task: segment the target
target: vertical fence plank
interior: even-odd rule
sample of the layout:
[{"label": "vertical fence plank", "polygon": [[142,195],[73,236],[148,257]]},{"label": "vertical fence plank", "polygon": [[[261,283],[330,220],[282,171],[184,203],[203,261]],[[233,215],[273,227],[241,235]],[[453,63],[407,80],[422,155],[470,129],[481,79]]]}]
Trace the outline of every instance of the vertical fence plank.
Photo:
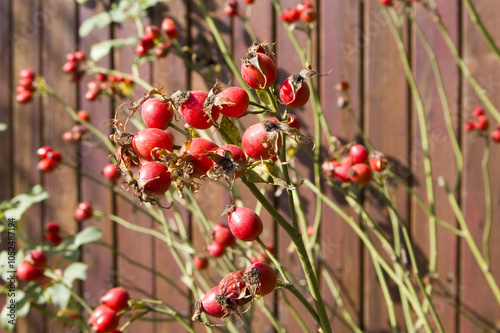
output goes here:
[{"label": "vertical fence plank", "polygon": [[[448,184],[452,184],[456,181],[457,173],[454,166],[455,157],[450,138],[447,133],[443,107],[437,91],[435,79],[429,58],[415,30],[413,30],[413,49],[414,71],[420,93],[423,100],[429,134],[430,156],[432,163],[433,181],[435,200],[435,209],[437,217],[452,224],[455,224],[455,217],[450,207],[445,193],[437,183],[437,177],[443,176]],[[437,250],[439,254],[438,258],[436,276],[431,277],[434,285],[433,300],[437,311],[441,318],[443,326],[446,332],[453,332],[456,328],[456,312],[455,308],[457,279],[457,252],[447,250],[457,248],[457,237],[450,232],[437,226]],[[458,68],[443,40],[439,36],[439,32],[436,26],[432,24],[432,18],[428,11],[419,6],[415,7],[417,21],[435,54],[444,83],[444,87],[454,122],[454,131],[458,132],[458,111],[459,86],[460,82]],[[411,207],[412,214],[411,219],[412,236],[415,241],[416,253],[419,259],[419,269],[422,274],[428,273],[429,253],[429,217],[418,205],[416,200],[412,200]],[[418,119],[414,110],[412,121],[413,130],[412,149],[410,153],[410,165],[415,179],[412,183],[414,191],[427,202],[425,178],[423,162],[424,154],[420,137]],[[442,10],[441,14],[455,41],[459,38],[458,20],[459,12],[454,1],[439,1],[438,4]]]},{"label": "vertical fence plank", "polygon": [[[183,60],[173,54],[169,54],[165,59],[157,59],[153,65],[153,74],[152,78],[154,87],[164,87],[163,92],[168,95],[177,90],[187,90],[188,86],[187,78],[188,72]],[[176,22],[179,32],[179,36],[178,40],[181,45],[185,45],[187,36],[187,6],[184,1],[176,0],[159,6],[153,13],[152,23],[160,27],[163,19],[167,17],[172,19]],[[155,270],[159,273],[166,275],[183,290],[189,295],[189,291],[181,281],[182,273],[178,267],[176,262],[170,254],[171,249],[162,241],[157,241],[155,245]],[[160,278],[156,277],[155,297],[164,302],[180,313],[189,315],[191,310],[191,303],[189,299],[186,299],[170,285]],[[184,330],[180,324],[176,323],[166,323],[158,322],[155,328],[157,332],[172,332]],[[184,227],[189,231],[189,212],[175,201],[173,209],[180,209],[184,223]],[[170,131],[174,136],[174,145],[182,145],[184,141],[180,134],[172,130]],[[164,210],[167,217],[172,220],[172,210]],[[159,315],[158,319],[165,319],[165,316]],[[175,189],[174,196],[177,196]]]},{"label": "vertical fence plank", "polygon": [[[364,31],[364,64],[365,68],[364,81],[364,96],[365,100],[364,119],[364,128],[376,150],[383,152],[392,162],[395,173],[404,179],[408,179],[409,175],[406,170],[408,163],[409,118],[407,85],[396,43],[383,17],[377,1],[365,2]],[[376,332],[390,328],[388,313],[379,282],[377,278],[369,252],[365,250],[364,279],[364,326],[367,332]],[[383,200],[376,192],[366,191],[365,202],[366,209],[376,223],[392,235],[388,213],[383,204]],[[404,219],[408,218],[408,196],[404,190],[397,190],[398,211]],[[401,308],[398,300],[397,287],[386,277],[398,315]],[[385,253],[382,247],[378,247],[380,253]],[[397,112],[387,112],[387,110],[397,110]],[[392,86],[390,90],[386,89],[388,85]],[[400,325],[400,329],[404,330],[404,326]]]},{"label": "vertical fence plank", "polygon": [[[42,72],[47,82],[67,104],[74,108],[77,104],[76,86],[70,82],[69,78],[63,74],[61,69],[65,61],[64,56],[76,48],[75,32],[77,20],[76,16],[75,3],[63,3],[51,0],[44,0],[40,3],[44,14],[49,16],[53,19],[45,19],[43,23],[42,47],[41,52]],[[77,200],[79,187],[75,172],[67,167],[60,166],[50,174],[44,175],[44,182],[47,190],[51,195],[44,205],[43,215],[45,222],[54,220],[59,223],[64,233],[76,232],[79,228],[73,216]],[[74,147],[69,147],[62,139],[62,134],[74,125],[74,121],[69,117],[64,108],[52,98],[44,98],[43,103],[43,129],[42,136],[44,145],[49,145],[60,152],[64,160],[71,164],[76,165],[78,159]],[[47,327],[49,331],[59,331],[63,330],[64,325],[51,318]],[[67,262],[60,267],[64,268]]]},{"label": "vertical fence plank", "polygon": [[[88,265],[87,274],[90,278],[83,282],[82,295],[92,308],[99,305],[101,296],[114,286],[114,261],[115,254],[101,245],[95,244],[84,245],[82,252],[82,260]],[[106,134],[111,134],[111,129],[109,124],[113,114],[112,104],[109,98],[104,98],[89,102],[85,97],[88,82],[96,81],[95,75],[89,75],[84,78],[79,85],[79,108],[88,112],[90,116],[90,123]],[[83,141],[80,145],[79,154],[81,171],[99,180],[104,184],[113,184],[102,173],[102,168],[113,161],[108,158],[110,151],[105,151],[97,146],[99,139],[91,136],[91,140]],[[91,202],[94,208],[109,213],[113,211],[113,193],[102,186],[88,179],[84,176],[80,176],[80,202]],[[94,30],[88,35],[80,39],[79,48],[89,57],[92,45],[112,38],[110,25],[100,29]],[[108,221],[91,219],[83,222],[81,227],[97,226],[103,233],[101,241],[114,247],[114,225]],[[106,10],[102,3],[89,4],[79,6],[79,24],[91,17]],[[99,61],[96,65],[107,68],[111,68],[111,54]],[[117,180],[118,187],[123,178]]]},{"label": "vertical fence plank", "polygon": [[[357,130],[347,111],[337,106],[337,99],[340,95],[335,89],[336,84],[344,80],[348,82],[350,86],[347,92],[354,112],[359,120],[362,121],[362,102],[361,98],[362,82],[362,57],[363,51],[361,43],[361,6],[359,1],[352,1],[348,3],[340,1],[321,1],[322,6],[318,11],[320,15],[320,72],[325,73],[332,69],[332,73],[328,76],[319,78],[321,89],[321,103],[332,134],[344,143],[353,142],[356,138]],[[362,275],[360,270],[362,261],[360,241],[348,225],[337,215],[332,216],[330,208],[324,205],[321,232],[321,242],[324,254],[324,264],[322,269],[326,270],[331,277],[342,297],[346,308],[355,322],[361,326],[362,297],[360,288]],[[327,185],[323,184],[325,193],[339,204],[350,215],[354,214],[344,200]],[[332,307],[335,303],[331,291],[322,279],[322,288],[325,301]],[[329,158],[332,152],[328,149],[328,138],[323,138],[322,159]],[[333,319],[333,331],[342,331],[347,329],[341,321]],[[338,19],[333,20],[325,13],[338,13]]]},{"label": "vertical fence plank", "polygon": [[[478,247],[482,252],[482,239],[486,221],[484,184],[481,166],[486,141],[470,132],[463,132],[464,162],[464,173],[462,195],[462,209],[471,232]],[[461,277],[459,289],[462,308],[475,319],[493,328],[498,329],[500,312],[500,308],[487,284],[485,279],[467,244],[462,239],[461,246],[460,277]],[[498,61],[472,23],[464,6],[463,9],[463,55],[468,67],[496,107],[500,105],[499,87],[497,78],[500,73]],[[485,26],[498,46],[500,39],[500,23],[497,16],[497,2],[484,0],[473,2]],[[499,192],[500,180],[495,174],[500,162],[499,145],[490,141],[491,151],[489,164],[490,180],[492,196],[493,217],[500,212],[500,205]],[[482,105],[475,92],[464,78],[464,85],[462,101],[462,115],[464,122],[471,119],[471,110],[478,105]],[[500,255],[499,230],[494,217],[492,231],[489,244],[491,260],[491,269],[498,283],[500,279],[500,271],[495,259]],[[466,316],[461,316],[460,323],[460,331],[464,332],[476,330],[472,321]],[[490,123],[490,130],[497,128],[497,121],[487,112]]]},{"label": "vertical fence plank", "polygon": [[[24,193],[37,184],[41,184],[41,177],[37,170],[38,157],[36,151],[41,144],[41,128],[40,99],[36,98],[29,104],[19,104],[14,101],[15,96],[10,96],[13,101],[12,111],[13,151],[17,153],[12,155],[14,170],[13,179],[14,195]],[[39,58],[40,48],[39,40],[42,21],[38,21],[39,7],[39,2],[22,3],[12,1],[12,12],[15,19],[13,23],[13,30],[9,37],[12,52],[13,66],[13,84],[17,84],[19,71],[25,68],[31,69],[40,76]],[[31,242],[37,242],[42,240],[42,225],[41,220],[42,210],[41,205],[37,205],[26,212],[19,224],[19,231]],[[17,332],[43,332],[44,320],[40,313],[33,312],[26,318],[18,318],[16,325]]]}]

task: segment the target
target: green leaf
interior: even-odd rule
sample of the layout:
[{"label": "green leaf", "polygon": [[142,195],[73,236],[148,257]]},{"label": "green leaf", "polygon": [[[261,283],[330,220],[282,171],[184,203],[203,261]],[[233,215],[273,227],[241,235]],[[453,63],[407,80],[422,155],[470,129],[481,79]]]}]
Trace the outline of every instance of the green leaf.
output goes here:
[{"label": "green leaf", "polygon": [[14,206],[14,208],[6,209],[5,214],[6,218],[12,218],[18,221],[26,210],[33,204],[44,200],[48,198],[49,194],[43,190],[42,186],[36,184],[30,191],[25,194],[21,194],[13,198],[11,202]]},{"label": "green leaf", "polygon": [[6,131],[8,127],[7,124],[3,123],[0,123],[0,131]]},{"label": "green leaf", "polygon": [[97,241],[98,240],[102,237],[102,231],[98,228],[94,226],[92,226],[84,229],[77,234],[74,238],[73,242],[68,248],[72,249],[76,249],[80,247],[81,245]]},{"label": "green leaf", "polygon": [[272,101],[270,100],[268,95],[265,90],[256,89],[256,92],[259,98],[264,104],[268,105],[272,105]]},{"label": "green leaf", "polygon": [[95,15],[89,18],[82,23],[79,29],[79,35],[80,37],[84,37],[88,35],[92,30],[105,27],[111,23],[112,23],[112,19],[111,15],[107,12],[103,12]]},{"label": "green leaf", "polygon": [[231,121],[228,117],[225,116],[224,115],[220,124],[220,131],[223,131],[228,138],[229,138],[230,142],[226,142],[226,143],[231,144],[236,144],[238,145],[240,141],[240,134],[238,129]]},{"label": "green leaf", "polygon": [[265,183],[284,187],[288,189],[295,189],[295,187],[287,184],[284,180],[280,179],[274,166],[274,164],[267,162],[256,162],[247,169],[246,174],[249,181],[259,183]]},{"label": "green leaf", "polygon": [[59,309],[63,309],[67,308],[69,301],[71,297],[71,292],[68,290],[69,289],[60,283],[56,283],[46,289],[46,292],[47,296],[51,303],[58,307]]},{"label": "green leaf", "polygon": [[98,61],[105,56],[110,52],[112,48],[120,48],[127,45],[134,45],[138,42],[136,37],[129,37],[131,38],[126,38],[109,40],[98,43],[93,45],[90,52],[90,57],[93,61],[97,62]]},{"label": "green leaf", "polygon": [[77,262],[69,265],[65,270],[63,276],[63,280],[68,286],[72,286],[72,284],[75,279],[84,280],[86,279],[87,275],[86,276],[86,271],[88,266],[83,263]]}]

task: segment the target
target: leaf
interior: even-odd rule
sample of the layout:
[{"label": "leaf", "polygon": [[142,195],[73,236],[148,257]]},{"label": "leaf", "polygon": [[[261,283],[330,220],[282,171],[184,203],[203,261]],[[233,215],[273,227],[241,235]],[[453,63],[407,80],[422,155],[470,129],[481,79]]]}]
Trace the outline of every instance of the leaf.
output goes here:
[{"label": "leaf", "polygon": [[220,124],[220,131],[223,131],[230,140],[230,142],[226,142],[226,143],[231,144],[236,144],[236,145],[241,141],[240,136],[239,130],[238,129],[228,117],[225,116],[224,115]]},{"label": "leaf", "polygon": [[63,276],[63,280],[66,285],[71,287],[74,280],[77,279],[81,280],[85,280],[87,276],[86,271],[88,266],[86,264],[78,262],[77,262],[70,264],[65,270]]},{"label": "leaf", "polygon": [[135,45],[137,42],[137,38],[133,37],[129,37],[131,38],[127,38],[108,40],[93,45],[90,52],[90,57],[93,61],[97,62],[98,61],[105,56],[110,52],[113,47],[118,49],[124,46],[129,45]]},{"label": "leaf", "polygon": [[295,187],[287,184],[286,182],[278,177],[276,170],[273,164],[264,162],[255,162],[251,167],[247,169],[246,173],[248,180],[252,182],[272,184],[273,185],[281,186],[288,189],[295,189]]},{"label": "leaf", "polygon": [[77,234],[74,238],[72,247],[76,249],[82,245],[85,244],[97,241],[98,240],[102,237],[102,231],[98,228],[94,226],[91,226],[84,229]]},{"label": "leaf", "polygon": [[12,218],[16,220],[16,221],[20,219],[23,214],[29,207],[35,203],[42,201],[48,198],[49,194],[43,190],[42,185],[35,185],[28,193],[18,195],[11,200],[11,202],[14,206],[14,208],[11,208],[5,211],[5,216],[7,219]]},{"label": "leaf", "polygon": [[68,290],[69,289],[60,283],[56,283],[46,289],[46,293],[50,302],[56,306],[60,309],[65,309],[68,305],[69,301],[71,297],[71,292]]},{"label": "leaf", "polygon": [[0,131],[6,131],[8,127],[7,124],[3,123],[0,123]]},{"label": "leaf", "polygon": [[270,100],[268,95],[265,90],[256,89],[256,92],[259,98],[264,104],[268,105],[272,105],[272,101]]},{"label": "leaf", "polygon": [[102,28],[108,25],[112,22],[112,18],[110,14],[107,12],[103,12],[95,15],[89,18],[82,23],[79,29],[79,35],[80,37],[84,37],[88,35],[91,31],[98,28]]}]

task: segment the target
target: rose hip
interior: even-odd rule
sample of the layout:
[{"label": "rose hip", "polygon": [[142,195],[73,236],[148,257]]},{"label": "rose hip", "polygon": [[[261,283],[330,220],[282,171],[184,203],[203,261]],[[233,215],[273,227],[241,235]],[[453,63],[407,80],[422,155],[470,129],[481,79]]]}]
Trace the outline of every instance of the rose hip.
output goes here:
[{"label": "rose hip", "polygon": [[256,160],[264,159],[269,159],[278,153],[281,147],[281,140],[278,140],[278,151],[275,152],[271,144],[264,126],[260,122],[247,128],[242,137],[242,143],[243,149],[248,156]]},{"label": "rose hip", "polygon": [[212,107],[209,115],[205,111],[204,104],[209,94],[203,91],[191,91],[189,94],[189,98],[183,103],[180,105],[180,109],[181,115],[185,122],[192,127],[198,129],[206,129],[210,128],[213,124],[213,122],[217,120],[219,116],[219,107]]},{"label": "rose hip", "polygon": [[120,287],[116,287],[109,290],[101,299],[102,303],[106,305],[114,311],[119,312],[129,307],[128,300],[129,302],[130,297],[128,293],[124,288]]},{"label": "rose hip", "polygon": [[149,161],[153,161],[152,153],[154,148],[159,148],[164,149],[170,152],[174,151],[173,150],[173,144],[171,136],[165,132],[159,129],[155,128],[149,128],[141,131],[137,133],[133,136],[132,142],[132,146],[136,154],[143,159]]},{"label": "rose hip", "polygon": [[216,144],[206,139],[200,138],[195,138],[188,141],[183,145],[179,151],[179,155],[186,154],[190,155],[192,157],[193,165],[193,177],[200,177],[206,174],[207,172],[214,163],[214,162],[206,153],[213,153],[218,147]]},{"label": "rose hip", "polygon": [[159,196],[165,193],[169,188],[171,184],[171,175],[166,166],[160,163],[156,162],[151,162],[142,166],[139,170],[137,174],[137,180],[141,186],[143,186],[144,190],[147,195],[154,195]]},{"label": "rose hip", "polygon": [[235,118],[242,116],[247,110],[249,105],[249,97],[247,93],[244,89],[237,87],[231,87],[224,90],[215,96],[217,97],[216,105],[219,107],[220,113],[228,117]]},{"label": "rose hip", "polygon": [[172,120],[174,116],[174,112],[170,103],[160,98],[153,98],[147,100],[142,104],[141,108],[141,112],[142,118],[147,127],[151,128],[166,129]]},{"label": "rose hip", "polygon": [[250,209],[243,207],[237,207],[233,209],[229,209],[228,217],[228,221],[229,227],[233,235],[237,238],[244,241],[252,241],[256,238],[262,233],[263,229],[263,224],[261,219],[255,212]]},{"label": "rose hip", "polygon": [[[268,56],[262,53],[252,52],[248,52],[243,58],[240,71],[243,78],[249,87],[256,89],[266,89],[273,85],[277,77],[277,68],[275,62]],[[256,67],[257,63],[259,68]]]}]

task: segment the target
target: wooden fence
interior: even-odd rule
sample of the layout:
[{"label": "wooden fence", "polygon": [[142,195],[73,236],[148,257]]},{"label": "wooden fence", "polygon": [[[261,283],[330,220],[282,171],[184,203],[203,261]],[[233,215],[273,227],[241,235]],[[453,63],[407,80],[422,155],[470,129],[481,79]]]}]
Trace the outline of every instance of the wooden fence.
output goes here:
[{"label": "wooden fence", "polygon": [[[23,106],[14,102],[17,73],[24,68],[33,68],[71,107],[88,110],[95,126],[108,133],[114,106],[107,98],[91,103],[84,98],[87,80],[74,85],[61,69],[67,53],[80,49],[88,52],[92,44],[106,39],[137,35],[135,26],[126,23],[94,31],[86,38],[78,38],[78,25],[89,17],[104,10],[108,1],[90,1],[83,7],[70,0],[41,0],[25,1],[1,0],[0,5],[0,34],[4,42],[0,50],[0,123],[8,123],[8,130],[0,133],[0,145],[3,158],[0,168],[0,199],[4,200],[40,184],[52,195],[44,203],[31,208],[20,222],[25,236],[32,241],[42,240],[44,224],[56,220],[65,232],[73,232],[89,225],[98,225],[104,233],[103,241],[116,247],[126,258],[98,245],[85,246],[81,258],[89,265],[88,279],[79,286],[80,294],[93,306],[97,306],[100,296],[117,282],[134,290],[133,295],[160,299],[189,314],[190,306],[172,287],[146,270],[138,269],[130,260],[139,262],[180,282],[181,274],[164,244],[144,235],[131,232],[104,219],[95,219],[78,224],[72,216],[78,201],[89,201],[97,209],[113,213],[141,226],[155,228],[151,220],[128,206],[126,202],[64,166],[47,176],[37,171],[37,148],[47,144],[61,151],[66,161],[85,173],[101,178],[100,170],[108,161],[106,154],[85,142],[76,149],[60,139],[75,123],[53,99],[43,98]],[[425,198],[423,155],[416,112],[396,44],[376,0],[315,0],[319,16],[314,35],[312,65],[319,73],[333,72],[319,80],[320,98],[333,134],[345,142],[357,140],[357,131],[348,114],[337,106],[336,82],[349,81],[352,105],[358,118],[375,147],[389,156],[396,173],[406,179],[415,192]],[[438,228],[438,250],[440,254],[436,276],[430,277],[435,285],[434,300],[446,332],[475,332],[473,321],[480,321],[490,328],[499,325],[500,311],[467,245],[447,230]],[[367,332],[390,332],[387,312],[369,254],[354,233],[337,215],[324,214],[321,229],[321,243],[325,250],[325,268],[330,270],[355,321]],[[481,104],[475,92],[465,80],[428,11],[416,4],[416,16],[435,53],[443,76],[445,92],[450,104],[454,126],[464,153],[464,169],[459,200],[476,241],[480,244],[485,220],[483,180],[481,170],[484,141],[461,130],[473,107]],[[413,30],[407,24],[404,29],[405,42],[423,101],[429,129],[437,217],[455,225],[455,218],[444,192],[436,183],[439,175],[451,184],[456,178],[455,161],[428,55]],[[496,106],[500,105],[499,83],[500,67],[469,17],[462,1],[438,0],[442,18],[467,66]],[[148,21],[159,25],[164,17],[172,17],[180,28],[180,42],[191,47],[198,56],[195,60],[209,68],[224,63],[209,30],[189,1],[171,0],[150,11]],[[298,72],[302,66],[269,0],[255,0],[251,22],[260,40],[275,41],[280,83],[290,73]],[[178,57],[170,56],[151,65],[144,65],[139,69],[145,79],[165,91],[207,89],[207,84],[196,74],[187,69]],[[410,221],[411,235],[417,244],[421,269],[425,272],[429,248],[428,217],[406,191],[400,190],[397,199],[402,217]],[[241,58],[249,43],[241,22],[223,15],[224,0],[210,0],[207,4],[234,58]],[[288,252],[289,238],[266,217],[264,240],[276,244],[278,258],[298,276],[302,275],[297,256]],[[73,330],[34,311],[26,318],[18,321],[16,332],[68,332]],[[201,207],[211,220],[217,221],[229,199],[222,189],[204,186],[197,197],[203,198]],[[496,0],[476,0],[475,4],[484,23],[496,41],[500,42],[499,8]],[[496,174],[500,160],[500,147],[492,144],[490,164],[493,212],[498,214],[500,207],[500,178]],[[128,72],[135,53],[131,47],[104,58],[99,64]],[[300,330],[281,298],[271,296],[269,303],[290,332]],[[388,225],[388,217],[375,194],[365,192],[365,207],[382,226]],[[135,322],[132,332],[182,332],[178,324]],[[313,119],[310,106],[298,111],[305,133],[312,135]],[[494,224],[490,244],[493,261],[500,256],[500,229]],[[253,326],[256,332],[273,331],[265,316],[257,316]],[[309,217],[314,215],[315,196],[304,189],[302,193]],[[296,161],[300,171],[310,177],[311,167],[300,154]],[[205,245],[203,238],[193,227],[192,236],[196,247],[201,250]],[[348,331],[338,319],[332,319],[336,332]],[[327,286],[322,287],[327,303],[334,303]],[[284,9],[295,5],[298,0],[281,0]],[[492,264],[493,273],[500,281],[500,267]],[[285,199],[277,199],[278,208],[286,209]],[[185,212],[186,227],[191,228],[191,216]],[[326,187],[324,192],[335,199],[334,191]],[[227,82],[232,78],[225,73],[219,80]],[[402,318],[401,305],[396,303],[397,315]],[[306,39],[299,33],[299,43]]]}]

